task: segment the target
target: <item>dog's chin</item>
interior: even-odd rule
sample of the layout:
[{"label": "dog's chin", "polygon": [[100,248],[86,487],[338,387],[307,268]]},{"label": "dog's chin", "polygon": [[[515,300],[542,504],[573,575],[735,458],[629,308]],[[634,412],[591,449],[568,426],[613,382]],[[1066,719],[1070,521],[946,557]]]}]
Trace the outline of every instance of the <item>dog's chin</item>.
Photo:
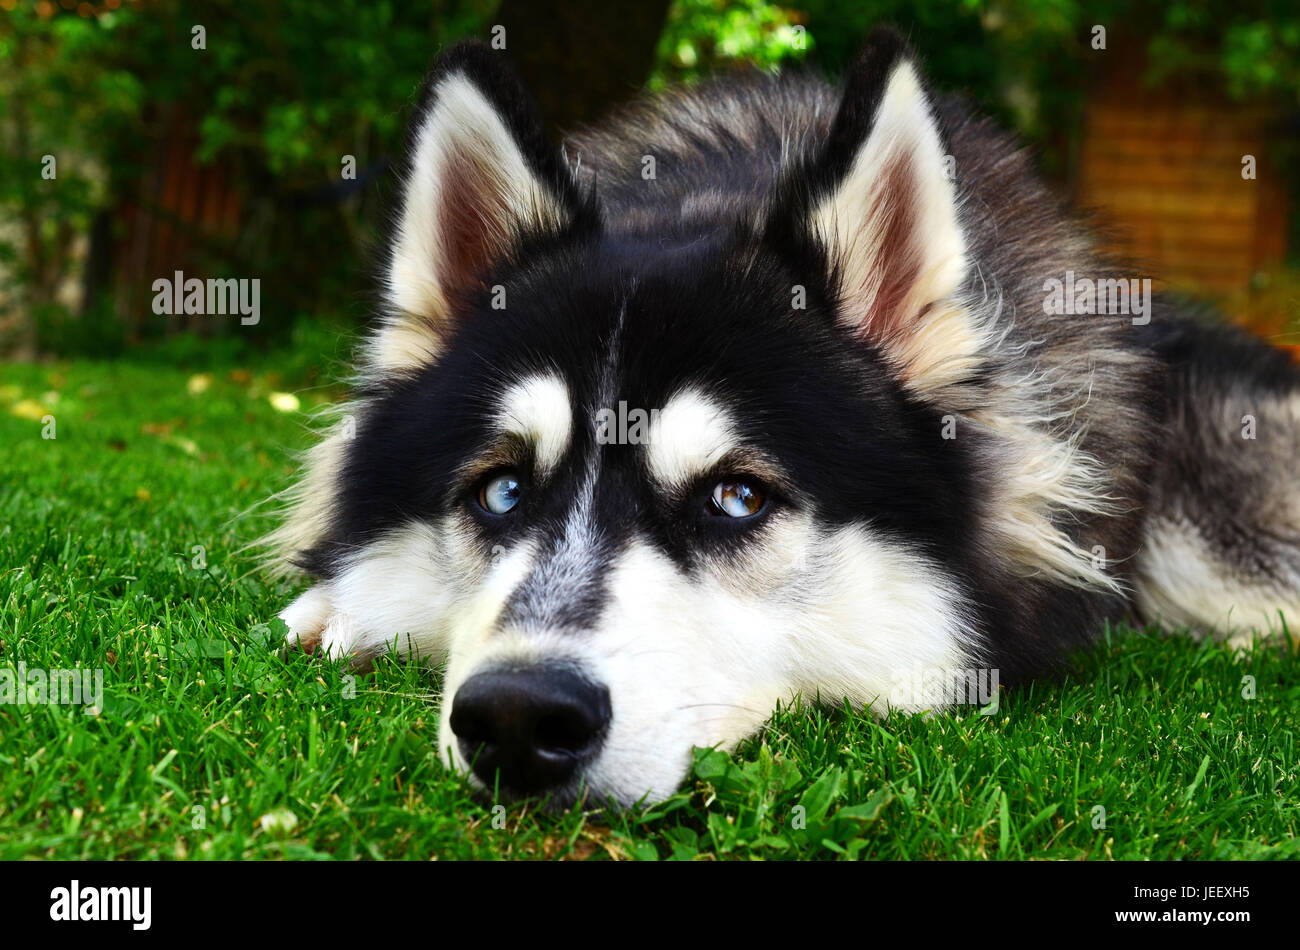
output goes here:
[{"label": "dog's chin", "polygon": [[[678,791],[687,780],[689,769],[685,767],[679,772],[666,769],[652,778],[645,776],[630,783],[618,781],[627,774],[615,762],[598,757],[579,773],[573,781],[540,791],[523,791],[495,782],[486,781],[472,770],[457,751],[450,757],[444,755],[443,762],[466,783],[473,798],[488,808],[497,805],[512,805],[527,802],[536,810],[551,814],[565,813],[577,807],[588,813],[615,812],[634,812],[665,800]],[[665,762],[671,757],[664,755]]]},{"label": "dog's chin", "polygon": [[469,773],[467,779],[473,799],[486,807],[502,804],[512,805],[528,802],[535,806],[535,810],[550,814],[562,814],[578,808],[591,815],[605,812],[627,812],[646,807],[666,797],[643,793],[639,795],[588,783],[585,776],[575,782],[539,793],[523,793],[503,786],[491,787],[476,775]]}]

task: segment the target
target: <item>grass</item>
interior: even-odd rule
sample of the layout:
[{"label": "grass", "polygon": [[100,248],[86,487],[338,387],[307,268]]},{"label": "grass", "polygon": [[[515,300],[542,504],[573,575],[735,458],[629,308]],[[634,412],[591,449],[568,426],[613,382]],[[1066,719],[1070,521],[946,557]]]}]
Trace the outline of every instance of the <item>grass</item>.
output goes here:
[{"label": "grass", "polygon": [[[1224,647],[1123,631],[1083,658],[1073,676],[1005,694],[997,713],[873,720],[845,708],[776,716],[769,730],[731,755],[698,750],[693,774],[679,795],[637,816],[544,815],[528,803],[501,809],[471,798],[463,782],[442,770],[435,755],[436,679],[420,668],[383,660],[364,678],[298,654],[282,660],[268,645],[277,632],[269,619],[297,590],[262,580],[236,551],[260,526],[231,518],[287,482],[290,450],[305,443],[302,415],[273,408],[271,393],[304,382],[304,368],[262,360],[243,370],[230,363],[195,378],[174,355],[130,364],[82,361],[44,366],[6,366],[0,390],[0,668],[102,668],[104,707],[97,717],[76,705],[0,705],[0,858],[503,858],[1239,858],[1298,857],[1300,706],[1295,656],[1280,647],[1237,657]],[[46,414],[55,416],[56,439],[41,438]]]}]

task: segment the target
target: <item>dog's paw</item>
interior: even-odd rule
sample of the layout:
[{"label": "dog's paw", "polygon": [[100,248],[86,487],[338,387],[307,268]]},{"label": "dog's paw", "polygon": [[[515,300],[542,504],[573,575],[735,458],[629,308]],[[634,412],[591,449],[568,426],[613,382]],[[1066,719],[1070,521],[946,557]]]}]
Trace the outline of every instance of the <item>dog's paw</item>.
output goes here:
[{"label": "dog's paw", "polygon": [[358,626],[348,615],[336,608],[325,584],[310,589],[295,600],[278,615],[288,627],[284,642],[285,651],[297,649],[331,658],[348,658],[355,663],[364,662],[364,658],[358,656],[357,646],[360,639]]}]

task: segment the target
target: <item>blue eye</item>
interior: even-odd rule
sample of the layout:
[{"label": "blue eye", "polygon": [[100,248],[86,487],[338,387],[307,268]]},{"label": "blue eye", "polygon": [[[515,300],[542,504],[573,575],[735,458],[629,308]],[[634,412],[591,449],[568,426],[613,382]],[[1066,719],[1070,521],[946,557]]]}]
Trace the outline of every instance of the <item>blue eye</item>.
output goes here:
[{"label": "blue eye", "polygon": [[715,485],[712,494],[712,503],[715,514],[736,518],[749,517],[759,512],[764,505],[765,497],[762,491],[756,487],[742,481],[724,480]]},{"label": "blue eye", "polygon": [[517,506],[522,496],[522,485],[512,473],[504,473],[491,478],[483,483],[479,491],[478,502],[485,511],[497,515],[506,515]]}]

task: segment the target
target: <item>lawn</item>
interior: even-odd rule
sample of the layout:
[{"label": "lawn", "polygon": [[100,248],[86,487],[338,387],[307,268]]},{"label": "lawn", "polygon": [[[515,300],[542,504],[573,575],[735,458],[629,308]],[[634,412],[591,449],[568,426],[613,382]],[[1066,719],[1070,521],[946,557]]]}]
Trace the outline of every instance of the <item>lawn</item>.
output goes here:
[{"label": "lawn", "polygon": [[[265,581],[239,551],[266,523],[235,517],[288,482],[292,451],[306,444],[305,411],[339,393],[317,385],[300,394],[302,412],[280,394],[318,383],[305,359],[222,357],[172,349],[129,363],[82,361],[3,367],[0,385],[0,667],[103,669],[103,701],[98,716],[77,705],[0,704],[0,858],[500,858],[1248,858],[1300,856],[1300,694],[1294,654],[1277,647],[1239,658],[1223,647],[1117,630],[1062,681],[1004,693],[998,712],[875,720],[848,709],[776,716],[766,733],[731,755],[700,749],[692,778],[678,796],[639,815],[542,814],[531,804],[503,808],[471,798],[464,783],[441,769],[435,750],[437,679],[426,670],[385,660],[364,677],[302,655],[281,658],[273,649],[275,613],[299,588]],[[56,438],[42,438],[52,414]]]}]

